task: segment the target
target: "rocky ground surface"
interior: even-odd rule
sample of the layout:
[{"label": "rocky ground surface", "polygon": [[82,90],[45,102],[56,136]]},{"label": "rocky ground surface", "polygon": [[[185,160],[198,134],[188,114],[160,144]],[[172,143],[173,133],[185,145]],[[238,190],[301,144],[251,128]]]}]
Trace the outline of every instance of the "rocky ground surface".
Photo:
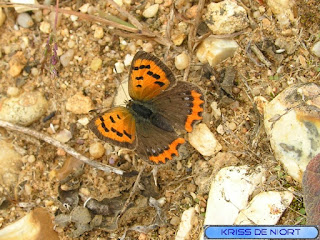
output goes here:
[{"label": "rocky ground surface", "polygon": [[[87,157],[123,170],[127,173],[123,176],[98,170],[73,158],[62,149],[20,132],[0,127],[0,157],[1,161],[0,180],[0,223],[1,229],[19,219],[35,208],[42,207],[55,219],[55,230],[61,239],[115,239],[125,236],[132,239],[174,239],[177,234],[183,213],[193,207],[191,230],[188,234],[191,239],[198,239],[204,222],[211,179],[223,166],[239,166],[246,165],[253,168],[261,164],[266,170],[266,179],[263,186],[255,190],[254,195],[262,191],[281,191],[289,189],[294,193],[291,205],[285,210],[277,224],[304,224],[306,220],[300,183],[287,172],[275,157],[263,125],[263,103],[272,100],[281,92],[294,84],[312,82],[317,83],[320,79],[320,1],[264,1],[224,1],[219,16],[215,16],[215,6],[205,0],[200,22],[196,22],[198,1],[149,0],[145,1],[117,0],[123,10],[118,9],[109,1],[90,1],[72,0],[60,2],[59,8],[66,10],[55,19],[57,13],[53,10],[36,8],[27,11],[11,8],[2,1],[0,15],[0,93],[1,101],[0,118],[48,135],[66,144]],[[130,196],[138,175],[144,163],[130,152],[99,141],[93,133],[88,130],[87,122],[98,113],[88,113],[93,109],[101,110],[111,107],[116,93],[122,91],[121,82],[126,81],[132,57],[139,49],[149,52],[164,60],[178,80],[187,80],[196,84],[204,90],[206,101],[206,110],[203,121],[209,128],[199,131],[218,141],[214,148],[200,150],[196,143],[187,144],[180,148],[180,158],[157,168],[155,186],[153,166],[147,165],[142,174],[134,195]],[[126,33],[116,25],[88,18],[87,14],[104,17],[109,13],[125,21],[132,16],[145,26],[142,32],[131,32],[132,25]],[[226,48],[217,58],[211,59],[207,50],[217,51]],[[130,203],[119,219],[115,220],[129,197]],[[238,13],[232,17],[222,15],[229,8]],[[156,35],[156,41],[150,39],[150,31]],[[199,27],[192,35],[193,24]],[[81,13],[77,16],[71,14],[70,10]],[[50,1],[39,1],[40,4],[50,4]],[[226,18],[234,21],[225,24]]]}]

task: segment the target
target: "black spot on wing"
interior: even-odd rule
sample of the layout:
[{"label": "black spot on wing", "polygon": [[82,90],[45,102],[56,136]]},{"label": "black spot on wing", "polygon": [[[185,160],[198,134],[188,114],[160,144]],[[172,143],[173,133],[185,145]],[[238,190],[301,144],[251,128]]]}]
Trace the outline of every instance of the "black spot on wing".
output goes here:
[{"label": "black spot on wing", "polygon": [[151,75],[156,79],[158,79],[156,80],[160,79],[160,75],[156,74]]},{"label": "black spot on wing", "polygon": [[135,86],[138,88],[141,88],[143,86],[139,84]]},{"label": "black spot on wing", "polygon": [[111,116],[109,117],[112,123],[115,123],[115,121],[113,117]]},{"label": "black spot on wing", "polygon": [[124,135],[126,135],[130,140],[132,137],[132,135],[128,133],[124,130]]},{"label": "black spot on wing", "polygon": [[106,127],[104,122],[102,122],[101,125],[105,132],[109,132],[109,129]]},{"label": "black spot on wing", "polygon": [[112,127],[111,130],[113,132],[117,134],[117,136],[122,137],[123,135],[123,133],[121,133]]},{"label": "black spot on wing", "polygon": [[136,80],[143,80],[143,76],[139,76],[141,77],[136,77]]},{"label": "black spot on wing", "polygon": [[148,71],[147,74],[148,75],[152,77],[157,80],[160,79],[160,75],[157,74],[152,72],[153,71]]},{"label": "black spot on wing", "polygon": [[105,132],[109,132],[109,129],[105,126],[104,119],[101,115],[99,118],[101,122],[101,125]]},{"label": "black spot on wing", "polygon": [[139,69],[150,69],[152,67],[149,65],[140,65]]},{"label": "black spot on wing", "polygon": [[160,81],[157,81],[155,82],[153,82],[161,87],[165,85],[166,84]]}]

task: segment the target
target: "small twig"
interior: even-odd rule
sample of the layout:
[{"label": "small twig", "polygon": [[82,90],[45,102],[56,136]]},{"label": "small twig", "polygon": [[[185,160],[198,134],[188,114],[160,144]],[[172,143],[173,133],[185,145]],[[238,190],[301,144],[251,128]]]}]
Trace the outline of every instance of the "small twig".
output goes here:
[{"label": "small twig", "polygon": [[188,48],[189,52],[188,56],[189,60],[189,64],[185,71],[184,70],[184,75],[183,79],[185,82],[188,78],[190,70],[190,64],[192,59],[193,53],[195,49],[194,47],[196,42],[196,37],[198,26],[199,26],[202,15],[203,7],[204,9],[205,0],[199,0],[197,8],[197,12],[196,17],[194,22],[191,26],[188,37]]},{"label": "small twig", "polygon": [[131,201],[133,196],[137,189],[140,182],[141,177],[143,172],[146,167],[146,163],[144,163],[140,170],[138,175],[136,179],[132,189],[129,196],[120,212],[119,211],[118,218],[125,212],[129,205]]},{"label": "small twig", "polygon": [[197,8],[197,12],[196,17],[194,23],[191,27],[190,32],[189,30],[188,43],[188,48],[190,53],[192,54],[194,50],[194,46],[196,37],[197,30],[201,20],[202,14],[203,9],[205,4],[205,0],[199,0]]},{"label": "small twig", "polygon": [[171,38],[171,32],[172,26],[174,22],[175,11],[174,4],[172,4],[170,10],[170,12],[169,17],[167,22],[165,35],[168,40],[172,39]]},{"label": "small twig", "polygon": [[169,182],[166,186],[174,185],[182,182],[189,179],[190,178],[194,178],[195,176],[195,174],[188,176],[182,178],[175,181]]},{"label": "small twig", "polygon": [[116,3],[112,0],[107,0],[108,3],[114,7],[115,7],[118,12],[125,17],[128,18],[129,21],[136,27],[140,30],[144,29],[143,28],[143,25],[132,15],[128,12],[122,8]]},{"label": "small twig", "polygon": [[246,31],[242,30],[244,31],[240,31],[229,34],[214,35],[210,35],[210,37],[218,39],[229,39],[234,38],[243,34]]},{"label": "small twig", "polygon": [[[87,14],[70,10],[60,8],[59,7],[58,12],[65,14],[74,15],[79,17],[80,18],[95,22],[99,22],[116,28],[130,32],[139,32],[139,29],[127,25],[121,24],[111,20],[104,18]],[[30,4],[25,4],[17,3],[13,4],[1,2],[0,7],[8,7],[21,6],[27,6],[33,8],[43,9],[47,9],[53,11],[55,11],[55,7],[53,6],[40,5]]]},{"label": "small twig", "polygon": [[117,12],[118,10],[120,14],[128,19],[135,27],[139,29],[139,31],[140,32],[136,33],[138,36],[130,35],[131,37],[135,38],[139,38],[139,35],[142,36],[140,37],[145,37],[146,40],[152,40],[158,42],[158,43],[166,46],[170,46],[171,44],[169,40],[164,38],[159,35],[156,35],[146,27],[142,24],[139,21],[139,20],[129,13],[129,12],[122,8],[116,3],[112,0],[107,0],[107,2],[111,5],[116,8]]},{"label": "small twig", "polygon": [[60,148],[77,159],[93,167],[103,171],[106,172],[112,172],[121,175],[123,175],[124,171],[104,164],[91,160],[77,152],[72,148],[67,145],[60,142],[44,134],[28,128],[20,126],[4,121],[0,120],[0,127],[3,127],[11,130],[20,132],[34,137],[38,139],[40,139],[58,148]]},{"label": "small twig", "polygon": [[250,49],[254,52],[257,57],[263,64],[269,68],[273,65],[272,64],[263,54],[258,47],[254,44],[253,43],[250,47]]},{"label": "small twig", "polygon": [[254,136],[252,140],[251,145],[255,150],[257,148],[260,133],[263,125],[263,118],[257,108],[257,105],[247,91],[248,91],[251,93],[252,97],[253,95],[252,91],[245,78],[243,77],[245,76],[241,76],[240,78],[244,85],[246,86],[247,90],[245,90],[247,96],[251,102],[252,103],[254,112],[258,119],[258,124],[256,124],[253,131],[252,136]]},{"label": "small twig", "polygon": [[[245,149],[247,149],[249,155],[251,152],[252,156],[255,156],[257,161],[257,163],[260,158],[258,154],[252,150],[250,146],[242,141],[235,133],[226,126],[224,126],[225,132],[230,135],[232,136],[240,142]],[[226,119],[224,115],[222,114],[221,118],[224,123],[226,122]]]},{"label": "small twig", "polygon": [[[94,22],[98,22],[114,27],[123,31],[112,31],[117,35],[121,36],[147,40],[156,42],[162,45],[167,46],[171,45],[170,41],[160,36],[155,34],[151,31],[142,25],[139,21],[126,11],[118,7],[119,12],[128,18],[133,24],[138,24],[135,26],[127,22],[124,22],[120,19],[115,20],[116,17],[111,15],[105,15],[102,17],[90,15],[83,13],[65,9],[58,8],[58,12],[65,14],[74,15],[79,17],[79,18]],[[19,3],[13,4],[2,2],[0,2],[0,7],[13,7],[19,5],[26,6],[34,8],[43,9],[48,9],[54,12],[54,7],[50,6],[30,4],[21,4]],[[110,4],[112,4],[110,0]]]},{"label": "small twig", "polygon": [[155,41],[160,44],[166,46],[170,46],[170,42],[163,38],[154,37],[150,37],[143,34],[143,32],[139,33],[133,33],[117,30],[113,30],[113,33],[116,35],[123,37],[133,38],[136,39],[140,39],[148,41]]},{"label": "small twig", "polygon": [[187,67],[184,72],[183,81],[187,81],[189,75],[191,64],[191,59],[192,59],[190,55],[191,54],[187,54],[189,63]]},{"label": "small twig", "polygon": [[249,41],[247,45],[245,51],[246,49],[246,53],[248,57],[253,63],[259,67],[263,67],[263,65],[259,63],[258,62],[252,55],[250,50],[251,48],[251,41]]},{"label": "small twig", "polygon": [[158,166],[154,166],[152,170],[153,177],[155,185],[156,186],[158,186],[157,180]]}]

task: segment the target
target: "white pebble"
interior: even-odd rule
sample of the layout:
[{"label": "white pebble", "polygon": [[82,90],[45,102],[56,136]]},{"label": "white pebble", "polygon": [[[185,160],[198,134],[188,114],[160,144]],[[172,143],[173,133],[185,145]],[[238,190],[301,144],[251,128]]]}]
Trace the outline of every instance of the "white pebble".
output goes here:
[{"label": "white pebble", "polygon": [[48,104],[47,100],[44,97],[41,92],[25,92],[20,95],[16,97],[6,98],[1,99],[0,119],[3,120],[8,121],[12,123],[16,123],[20,125],[27,126],[41,118],[41,116],[45,114],[47,110]]},{"label": "white pebble", "polygon": [[189,60],[188,55],[184,52],[175,57],[175,65],[178,70],[182,70],[187,68],[189,64]]},{"label": "white pebble", "polygon": [[66,110],[71,112],[75,114],[86,114],[91,110],[93,109],[93,103],[91,99],[87,96],[85,96],[80,92],[69,98],[68,99],[66,103]]},{"label": "white pebble", "polygon": [[133,56],[129,54],[128,53],[125,57],[124,61],[124,65],[126,66],[130,66],[133,59]]},{"label": "white pebble", "polygon": [[166,204],[166,199],[167,198],[163,197],[157,200],[157,201],[160,207],[164,206],[165,202]]},{"label": "white pebble", "polygon": [[39,72],[39,70],[38,69],[34,67],[34,68],[31,69],[31,74],[34,76],[38,76]]},{"label": "white pebble", "polygon": [[259,189],[259,185],[265,182],[266,170],[260,166],[256,166],[255,169],[251,169],[247,166],[232,166],[221,169],[212,181],[207,202],[207,206],[204,224],[213,225],[219,224],[226,225],[232,225],[240,210],[246,207],[250,196],[256,188]]},{"label": "white pebble", "polygon": [[70,61],[73,59],[74,55],[74,50],[71,49],[69,50],[65,53],[62,56],[61,54],[60,60],[61,64],[65,67],[69,65]]},{"label": "white pebble", "polygon": [[58,47],[57,52],[57,56],[61,57],[60,56],[64,53],[63,52],[62,48]]},{"label": "white pebble", "polygon": [[30,184],[28,182],[27,185],[26,183],[24,187],[25,189],[26,195],[31,195],[32,191],[32,188]]},{"label": "white pebble", "polygon": [[[255,196],[247,206],[241,210],[234,223],[235,224],[244,225],[249,224],[249,225],[253,222],[259,225],[276,225],[278,221],[283,213],[289,206],[292,201],[294,196],[292,192],[288,191],[276,192],[278,191],[270,191],[266,192],[262,192]],[[264,205],[266,207],[260,207]]]},{"label": "white pebble", "polygon": [[142,47],[143,49],[143,51],[150,53],[154,51],[152,43],[148,42],[147,43],[143,43]]},{"label": "white pebble", "polygon": [[72,137],[72,135],[70,131],[66,129],[64,129],[58,133],[53,137],[60,142],[65,143],[69,141]]},{"label": "white pebble", "polygon": [[228,128],[232,131],[236,130],[237,126],[234,122],[232,122],[228,124]]},{"label": "white pebble", "polygon": [[100,142],[96,142],[96,143],[91,144],[89,148],[89,151],[91,156],[96,159],[101,157],[103,156],[105,152],[105,148],[104,147]]},{"label": "white pebble", "polygon": [[78,9],[83,13],[87,13],[88,11],[88,9],[90,5],[91,4],[87,3],[83,5]]},{"label": "white pebble", "polygon": [[68,45],[69,48],[74,48],[75,44],[76,43],[72,40],[70,40],[67,45]]},{"label": "white pebble", "polygon": [[236,41],[227,39],[217,39],[213,37],[215,36],[210,36],[204,40],[200,45],[197,50],[196,55],[200,62],[204,63],[208,63],[211,65],[210,66],[214,67],[224,60],[229,57],[233,57],[234,54],[239,47],[239,46]]},{"label": "white pebble", "polygon": [[120,6],[122,6],[123,5],[123,1],[121,0],[114,0],[114,2]]},{"label": "white pebble", "polygon": [[189,140],[189,142],[201,155],[206,156],[211,156],[215,154],[221,150],[222,146],[221,145],[207,126],[207,125],[203,123],[199,123],[201,124],[196,125],[191,133],[188,134]]},{"label": "white pebble", "polygon": [[30,164],[31,163],[35,162],[36,159],[34,155],[29,155],[31,156],[28,156],[27,160]]},{"label": "white pebble", "polygon": [[50,23],[46,22],[44,22],[44,21],[40,23],[40,31],[44,33],[48,33],[46,34],[50,33],[51,29]]},{"label": "white pebble", "polygon": [[174,44],[174,45],[179,46],[181,45],[186,37],[186,35],[187,34],[183,33],[177,32],[179,33],[175,33],[171,35],[171,39]]},{"label": "white pebble", "polygon": [[95,28],[94,37],[94,38],[99,39],[103,38],[104,34],[103,28],[99,26]]},{"label": "white pebble", "polygon": [[18,76],[21,73],[27,62],[27,61],[25,57],[24,52],[20,51],[18,52],[12,56],[9,62],[9,71],[8,71],[11,76],[14,77]]},{"label": "white pebble", "polygon": [[317,56],[318,57],[320,57],[320,41],[316,42],[318,43],[315,43],[311,50],[313,54]]},{"label": "white pebble", "polygon": [[178,231],[175,238],[177,240],[183,240],[190,239],[190,237],[192,229],[194,229],[195,221],[195,213],[196,215],[195,208],[193,207],[190,208],[184,211],[181,217],[181,221],[179,226]]},{"label": "white pebble", "polygon": [[223,125],[220,124],[217,128],[216,130],[220,135],[224,135],[225,132],[224,131]]},{"label": "white pebble", "polygon": [[93,71],[96,71],[101,68],[102,64],[102,60],[99,58],[98,57],[94,58],[91,62],[90,67]]},{"label": "white pebble", "polygon": [[215,119],[217,120],[221,118],[221,111],[219,107],[218,109],[218,103],[216,102],[212,102],[210,106],[212,110],[212,113]]},{"label": "white pebble", "polygon": [[7,91],[7,95],[13,97],[17,96],[19,93],[19,89],[16,87],[9,87]]},{"label": "white pebble", "polygon": [[124,4],[129,5],[131,5],[132,1],[133,0],[123,0]]},{"label": "white pebble", "polygon": [[24,28],[29,28],[33,26],[34,24],[33,20],[29,14],[24,12],[25,13],[20,13],[17,18],[17,21],[18,25],[19,25]]},{"label": "white pebble", "polygon": [[159,9],[159,4],[155,4],[153,5],[152,5],[147,8],[143,11],[143,16],[146,18],[150,18],[154,17],[157,13]]},{"label": "white pebble", "polygon": [[22,41],[20,45],[21,49],[25,50],[29,45],[29,41],[28,37],[24,36],[22,37],[21,38]]},{"label": "white pebble", "polygon": [[1,182],[1,188],[9,189],[10,188],[16,186],[16,185],[18,181],[19,173],[21,172],[22,160],[21,162],[22,156],[14,149],[13,145],[3,140],[0,140],[0,158],[1,166],[0,170]]},{"label": "white pebble", "polygon": [[115,63],[115,73],[120,73],[124,72],[125,68],[123,63],[122,62],[119,62]]},{"label": "white pebble", "polygon": [[89,119],[86,117],[78,119],[78,121],[77,122],[84,126],[85,126],[89,123]]},{"label": "white pebble", "polygon": [[78,20],[78,16],[72,15],[71,14],[70,19],[73,23],[74,22]]}]

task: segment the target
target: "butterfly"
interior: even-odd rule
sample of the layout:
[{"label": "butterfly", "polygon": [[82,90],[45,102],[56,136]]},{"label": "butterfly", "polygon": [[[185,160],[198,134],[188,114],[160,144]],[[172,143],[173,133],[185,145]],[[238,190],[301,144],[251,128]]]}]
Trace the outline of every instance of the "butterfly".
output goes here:
[{"label": "butterfly", "polygon": [[195,85],[191,83],[183,81],[176,81],[172,71],[159,59],[153,55],[140,50],[135,55],[132,62],[129,74],[129,94],[132,100],[129,100],[125,107],[120,106],[112,108],[93,118],[88,125],[90,130],[100,139],[115,145],[129,149],[134,149],[137,154],[142,158],[153,164],[165,163],[169,160],[178,155],[178,148],[181,144],[185,143],[185,139],[179,136],[176,131],[191,132],[194,124],[202,119],[202,114],[204,110],[204,99],[202,91]]}]

